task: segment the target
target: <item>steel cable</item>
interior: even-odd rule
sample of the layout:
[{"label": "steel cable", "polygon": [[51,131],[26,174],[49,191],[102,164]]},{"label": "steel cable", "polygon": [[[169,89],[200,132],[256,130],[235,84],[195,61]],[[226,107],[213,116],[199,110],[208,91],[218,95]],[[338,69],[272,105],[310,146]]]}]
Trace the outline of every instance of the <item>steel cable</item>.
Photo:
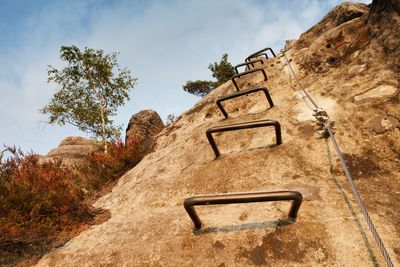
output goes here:
[{"label": "steel cable", "polygon": [[379,248],[389,267],[393,267],[394,266],[388,253],[375,227],[363,202],[359,193],[355,186],[353,179],[349,171],[345,161],[342,153],[337,143],[332,130],[329,124],[326,128],[330,136],[336,152],[339,158],[342,167],[345,173],[349,183],[352,191],[367,223]]},{"label": "steel cable", "polygon": [[[337,143],[332,130],[329,122],[325,122],[324,127],[327,131],[331,139],[335,149],[337,155],[340,161],[342,167],[347,178],[354,196],[355,196],[358,205],[367,223],[378,246],[386,262],[388,267],[394,267],[393,263],[373,223],[365,206],[359,193],[354,183],[353,179],[345,161],[342,153]],[[307,97],[311,102],[314,105],[315,109],[320,109],[316,103],[309,94],[304,88],[301,84],[296,75],[286,55],[284,50],[281,51],[291,72],[296,82],[300,89]]]},{"label": "steel cable", "polygon": [[296,75],[286,55],[282,49],[282,51],[283,55],[290,70],[293,75],[294,78],[300,89],[308,98],[316,109],[320,108],[319,107],[309,94],[304,88],[301,84]]}]

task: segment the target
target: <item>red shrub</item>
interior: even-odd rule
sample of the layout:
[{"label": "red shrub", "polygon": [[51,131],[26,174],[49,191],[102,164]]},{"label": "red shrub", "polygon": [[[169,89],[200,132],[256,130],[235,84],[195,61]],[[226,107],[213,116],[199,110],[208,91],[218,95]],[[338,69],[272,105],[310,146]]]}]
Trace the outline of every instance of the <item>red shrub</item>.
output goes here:
[{"label": "red shrub", "polygon": [[36,239],[54,237],[61,229],[70,228],[89,221],[94,215],[92,209],[84,201],[86,197],[90,198],[92,194],[84,195],[81,187],[85,187],[89,192],[93,193],[99,190],[106,184],[116,180],[127,171],[135,166],[142,159],[143,153],[137,144],[124,145],[121,140],[109,144],[108,153],[94,152],[87,156],[87,163],[73,171],[63,165],[61,161],[39,162],[39,156],[32,153],[26,155],[21,151],[12,146],[6,149],[12,154],[3,164],[0,157],[0,248],[3,242],[21,240],[27,243]]},{"label": "red shrub", "polygon": [[83,194],[73,181],[78,178],[67,167],[63,166],[61,161],[56,161],[39,163],[39,157],[32,153],[27,155],[13,147],[9,147],[8,150],[13,155],[0,165],[0,242],[7,240],[20,239],[29,240],[42,236],[71,223],[85,220],[91,217],[88,206],[82,203]]},{"label": "red shrub", "polygon": [[139,163],[143,156],[143,153],[141,147],[132,142],[132,143],[126,145],[120,140],[109,143],[108,154],[101,151],[93,152],[87,156],[87,163],[81,171],[86,178],[88,190],[99,190],[104,185],[119,178],[127,171],[131,169]]}]

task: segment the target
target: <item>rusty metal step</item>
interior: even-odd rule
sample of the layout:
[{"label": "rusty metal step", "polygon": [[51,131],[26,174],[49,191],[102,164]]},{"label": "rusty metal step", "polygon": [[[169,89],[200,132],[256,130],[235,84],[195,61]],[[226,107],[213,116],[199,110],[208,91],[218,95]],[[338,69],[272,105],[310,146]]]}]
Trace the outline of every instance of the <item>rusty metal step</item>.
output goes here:
[{"label": "rusty metal step", "polygon": [[225,194],[207,195],[201,195],[189,197],[185,199],[183,204],[186,211],[194,224],[194,228],[198,230],[203,226],[203,224],[198,215],[194,207],[194,206],[207,205],[219,205],[228,204],[247,203],[260,202],[283,201],[292,201],[291,207],[289,211],[288,218],[293,221],[297,218],[297,214],[302,202],[303,197],[301,193],[297,191],[272,191],[270,192],[258,192],[236,193]]},{"label": "rusty metal step", "polygon": [[281,126],[279,122],[274,120],[266,119],[263,120],[253,121],[225,125],[217,126],[210,128],[206,130],[206,135],[209,142],[215,154],[216,158],[220,157],[220,153],[216,143],[213,137],[212,133],[221,132],[232,131],[244,129],[273,126],[275,129],[276,141],[276,145],[278,145],[282,144],[281,130]]}]

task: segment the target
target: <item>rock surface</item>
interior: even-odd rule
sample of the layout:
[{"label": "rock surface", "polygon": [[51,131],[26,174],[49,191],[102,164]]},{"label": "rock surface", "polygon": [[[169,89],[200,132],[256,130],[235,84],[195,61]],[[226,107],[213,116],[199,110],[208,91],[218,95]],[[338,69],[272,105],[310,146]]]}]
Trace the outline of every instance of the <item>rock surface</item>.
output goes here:
[{"label": "rock surface", "polygon": [[383,99],[395,96],[398,92],[398,90],[396,87],[389,85],[381,85],[377,87],[369,90],[366,92],[356,96],[354,98],[355,101],[359,101],[367,99],[374,98]]},{"label": "rock surface", "polygon": [[150,151],[153,147],[156,135],[165,127],[163,122],[157,112],[150,110],[143,110],[133,115],[130,120],[128,126],[126,130],[126,144],[130,144],[134,143],[141,146],[145,153]]},{"label": "rock surface", "polygon": [[73,136],[69,136],[62,140],[57,148],[52,149],[46,156],[42,157],[42,160],[46,160],[59,159],[63,160],[63,163],[70,165],[79,165],[85,163],[85,157],[90,153],[94,151],[98,150],[98,145],[94,142],[88,139],[83,137]]},{"label": "rock surface", "polygon": [[[276,106],[269,108],[262,95],[250,95],[223,103],[231,118],[225,120],[215,104],[217,98],[236,91],[230,81],[217,88],[159,134],[154,152],[150,153],[133,169],[124,175],[110,193],[97,201],[95,206],[110,209],[112,216],[106,223],[94,226],[41,259],[37,266],[373,266],[385,264],[358,208],[329,140],[315,138],[316,127],[312,115],[312,105],[298,90],[298,86],[290,76],[283,55],[279,54],[276,58],[265,60],[264,67],[269,79],[265,81],[257,74],[240,78],[239,87],[267,86]],[[361,195],[395,265],[400,265],[400,218],[398,214],[400,199],[400,131],[399,66],[400,19],[397,6],[398,0],[374,1],[371,6],[345,3],[332,10],[321,22],[301,36],[299,40],[288,43],[287,55],[291,60],[299,79],[321,107],[326,108],[335,125],[335,134]],[[204,223],[203,231],[192,231],[192,223],[182,206],[183,199],[191,195],[238,192],[280,190],[282,189],[298,190],[306,195],[296,222],[291,224],[286,221],[288,203],[263,203],[199,207],[197,212]],[[205,135],[206,129],[213,126],[269,118],[278,120],[282,126],[283,145],[271,146],[275,141],[274,131],[268,127],[214,134],[222,156],[216,160]],[[383,85],[389,85],[396,89],[391,95],[383,95],[354,102],[354,97]]]}]

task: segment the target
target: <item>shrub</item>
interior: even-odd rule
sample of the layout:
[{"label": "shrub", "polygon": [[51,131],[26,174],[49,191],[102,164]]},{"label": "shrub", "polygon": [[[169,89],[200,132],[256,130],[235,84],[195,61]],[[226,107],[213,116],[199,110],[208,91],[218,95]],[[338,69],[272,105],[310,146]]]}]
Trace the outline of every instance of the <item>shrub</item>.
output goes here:
[{"label": "shrub", "polygon": [[207,95],[213,90],[217,87],[217,86],[216,82],[210,81],[200,80],[196,80],[198,81],[187,81],[185,85],[183,85],[183,89],[187,92],[197,96],[203,97]]},{"label": "shrub", "polygon": [[[31,257],[35,257],[58,245],[60,241],[73,236],[83,225],[106,220],[108,215],[104,210],[94,208],[85,203],[96,198],[95,192],[100,190],[106,185],[116,180],[128,170],[134,167],[142,158],[144,154],[141,146],[134,142],[126,145],[121,140],[109,143],[109,153],[104,153],[99,146],[99,152],[94,152],[88,155],[86,164],[71,169],[62,164],[60,160],[41,162],[39,156],[32,153],[24,154],[21,150],[14,147],[8,147],[0,153],[0,266],[7,265],[14,265]],[[2,162],[3,151],[8,151],[12,155]],[[84,194],[83,187],[88,188],[89,194]],[[103,214],[94,221],[93,217],[98,214]]]},{"label": "shrub", "polygon": [[31,153],[25,155],[21,150],[14,147],[8,147],[7,150],[12,155],[2,163],[0,161],[0,243],[9,240],[22,240],[27,241],[42,237],[58,231],[64,227],[75,223],[85,221],[93,216],[90,211],[89,206],[83,203],[83,194],[76,184],[78,177],[71,172],[67,167],[63,166],[61,161],[53,161],[40,163],[38,155]]},{"label": "shrub", "polygon": [[124,144],[121,140],[110,142],[109,145],[108,154],[100,151],[90,153],[86,158],[87,162],[80,171],[86,181],[84,185],[89,192],[97,191],[105,185],[116,180],[139,163],[143,156],[143,150],[140,145],[133,141],[128,144]]},{"label": "shrub", "polygon": [[203,80],[191,81],[187,81],[185,85],[183,85],[183,89],[187,92],[197,96],[203,97],[209,94],[213,90],[227,81],[235,74],[234,68],[230,62],[228,62],[228,54],[223,54],[223,55],[219,63],[217,62],[211,63],[208,67],[212,73],[212,76],[218,81],[209,81]]}]

